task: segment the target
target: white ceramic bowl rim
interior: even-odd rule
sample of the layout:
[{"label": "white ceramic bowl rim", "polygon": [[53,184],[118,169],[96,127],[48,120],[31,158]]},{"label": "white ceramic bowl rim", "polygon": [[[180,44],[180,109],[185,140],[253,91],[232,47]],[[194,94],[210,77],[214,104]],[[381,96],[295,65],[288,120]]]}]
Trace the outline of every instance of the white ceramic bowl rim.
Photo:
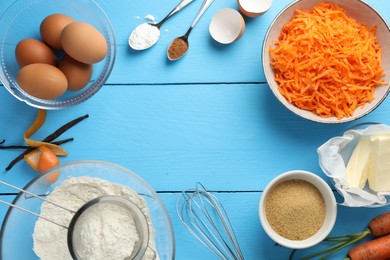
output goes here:
[{"label": "white ceramic bowl rim", "polygon": [[[280,245],[284,246],[288,248],[299,249],[307,248],[315,245],[321,242],[332,230],[336,220],[337,212],[337,203],[333,192],[325,181],[314,173],[302,170],[293,170],[281,174],[274,178],[265,188],[261,197],[259,205],[259,215],[261,224],[264,230],[270,238]],[[314,185],[321,193],[325,201],[326,207],[326,217],[323,225],[316,234],[309,238],[304,240],[298,241],[287,239],[276,233],[270,226],[267,220],[264,209],[264,201],[267,194],[274,185],[290,179],[300,179],[308,182]]]}]

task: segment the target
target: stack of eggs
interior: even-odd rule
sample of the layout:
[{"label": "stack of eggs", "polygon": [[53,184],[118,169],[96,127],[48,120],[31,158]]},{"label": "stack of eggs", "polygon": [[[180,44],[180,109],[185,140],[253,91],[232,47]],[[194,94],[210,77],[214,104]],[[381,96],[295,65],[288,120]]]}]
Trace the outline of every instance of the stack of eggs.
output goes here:
[{"label": "stack of eggs", "polygon": [[29,94],[37,98],[49,100],[55,99],[63,95],[67,90],[72,91],[76,91],[82,89],[90,80],[92,76],[93,64],[103,60],[107,53],[108,48],[107,43],[103,35],[95,28],[89,24],[84,22],[79,22],[68,16],[61,14],[52,14],[45,18],[40,25],[40,33],[43,41],[35,39],[29,38],[21,40],[17,45],[15,51],[16,59],[21,69],[17,76],[17,82],[22,89]]}]

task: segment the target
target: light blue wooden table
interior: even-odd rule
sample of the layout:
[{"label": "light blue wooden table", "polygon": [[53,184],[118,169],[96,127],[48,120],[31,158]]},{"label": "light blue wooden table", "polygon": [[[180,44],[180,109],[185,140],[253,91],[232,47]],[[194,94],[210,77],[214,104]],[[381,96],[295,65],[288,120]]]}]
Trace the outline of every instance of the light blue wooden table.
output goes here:
[{"label": "light blue wooden table", "polygon": [[[317,124],[298,117],[287,110],[277,101],[268,87],[262,70],[261,47],[265,33],[272,20],[282,8],[289,4],[292,0],[279,0],[274,2],[270,10],[261,17],[246,20],[246,30],[242,38],[232,45],[222,46],[213,41],[207,29],[212,15],[225,6],[237,9],[236,2],[231,0],[216,0],[202,18],[190,36],[190,50],[184,58],[174,63],[167,61],[166,52],[169,42],[175,37],[183,34],[191,23],[202,2],[197,0],[163,25],[160,42],[148,51],[138,52],[130,50],[127,44],[129,34],[136,25],[146,21],[143,17],[148,14],[154,15],[159,21],[178,3],[172,0],[97,0],[110,18],[116,34],[117,46],[117,56],[115,66],[109,79],[103,89],[87,102],[67,110],[49,111],[47,121],[36,137],[42,137],[64,123],[86,113],[91,117],[62,136],[75,137],[75,142],[64,145],[70,156],[61,158],[61,162],[92,159],[108,161],[127,167],[143,178],[159,193],[169,212],[175,232],[177,259],[217,259],[190,235],[180,222],[175,212],[175,203],[179,192],[201,181],[209,190],[214,191],[227,210],[246,259],[287,259],[290,250],[275,245],[262,229],[258,217],[258,204],[264,188],[271,179],[283,172],[296,169],[308,170],[322,177],[331,184],[319,167],[316,149],[331,137],[339,135],[353,124],[372,121],[390,124],[390,100],[386,99],[379,108],[369,115],[355,122],[338,125]],[[0,139],[6,139],[8,143],[20,143],[24,132],[34,119],[37,110],[17,100],[1,86],[0,91]],[[390,209],[385,207],[375,209],[359,208],[348,208],[339,206],[336,224],[332,234],[344,234],[363,230],[371,218]],[[0,171],[0,179],[22,187],[37,174],[22,160],[10,172]],[[367,1],[390,22],[390,2],[377,0]],[[4,168],[20,151],[0,151],[0,170]],[[1,199],[12,201],[14,191],[0,187]],[[11,0],[1,0],[0,12],[4,11]],[[4,217],[8,207],[0,204],[0,220]],[[344,252],[331,259],[340,259]]]}]

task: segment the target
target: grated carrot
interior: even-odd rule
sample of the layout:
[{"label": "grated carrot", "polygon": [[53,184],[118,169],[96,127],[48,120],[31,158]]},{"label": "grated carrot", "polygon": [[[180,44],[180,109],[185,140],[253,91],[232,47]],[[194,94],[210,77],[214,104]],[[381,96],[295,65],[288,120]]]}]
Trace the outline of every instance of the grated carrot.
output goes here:
[{"label": "grated carrot", "polygon": [[319,3],[308,11],[296,10],[292,19],[283,27],[278,40],[274,42],[274,47],[270,47],[271,65],[275,72],[275,80],[278,84],[278,90],[288,101],[298,108],[310,111],[322,117],[330,117],[334,116],[340,119],[344,117],[352,116],[356,109],[363,106],[374,99],[375,88],[386,83],[381,79],[384,75],[384,71],[381,65],[381,48],[375,35],[376,27],[368,29],[364,24],[359,24],[353,19],[347,16],[342,8],[331,3]]}]

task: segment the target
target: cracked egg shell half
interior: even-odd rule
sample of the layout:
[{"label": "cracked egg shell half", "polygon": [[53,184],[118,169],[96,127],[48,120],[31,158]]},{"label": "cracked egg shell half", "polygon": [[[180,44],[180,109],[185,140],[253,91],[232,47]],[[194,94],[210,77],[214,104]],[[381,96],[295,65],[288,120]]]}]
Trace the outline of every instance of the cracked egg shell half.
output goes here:
[{"label": "cracked egg shell half", "polygon": [[272,4],[272,0],[237,0],[238,5],[239,9],[245,16],[250,17],[256,17],[260,16],[266,12],[271,6]]},{"label": "cracked egg shell half", "polygon": [[209,28],[209,32],[213,39],[222,44],[229,44],[239,39],[243,34],[245,30],[245,22],[243,18],[239,12],[233,9],[229,8],[223,8],[216,13],[212,18]]}]

